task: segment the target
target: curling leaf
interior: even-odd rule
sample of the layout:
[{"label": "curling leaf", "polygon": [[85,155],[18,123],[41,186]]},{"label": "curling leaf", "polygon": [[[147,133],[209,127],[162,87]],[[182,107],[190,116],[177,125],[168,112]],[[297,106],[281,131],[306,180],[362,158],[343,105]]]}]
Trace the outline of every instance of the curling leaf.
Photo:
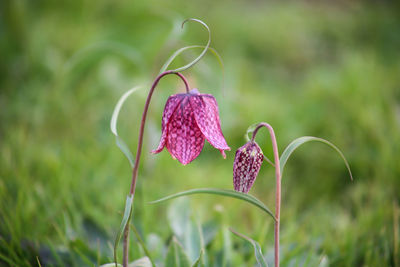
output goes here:
[{"label": "curling leaf", "polygon": [[188,195],[199,194],[211,194],[229,197],[243,200],[259,208],[268,214],[276,221],[275,217],[271,211],[259,200],[253,196],[248,194],[246,194],[232,190],[219,189],[215,188],[202,188],[200,189],[193,189],[181,192],[150,202],[152,204],[163,202],[172,199]]},{"label": "curling leaf", "polygon": [[286,148],[282,154],[280,158],[280,163],[281,173],[283,173],[284,168],[287,162],[287,161],[296,148],[297,148],[301,145],[307,142],[314,141],[318,141],[326,144],[335,150],[340,156],[343,160],[349,173],[351,180],[353,180],[353,178],[351,170],[349,165],[348,162],[343,154],[340,150],[340,149],[330,142],[324,139],[316,137],[310,136],[305,136],[298,138],[291,142]]},{"label": "curling leaf", "polygon": [[207,48],[206,46],[197,45],[193,45],[191,46],[187,46],[179,49],[172,54],[161,68],[160,73],[165,72],[175,58],[185,51],[190,49],[197,48],[206,48],[211,51],[216,58],[221,68],[223,73],[224,73],[224,64],[222,58],[219,54],[214,48],[210,47]]},{"label": "curling leaf", "polygon": [[[172,70],[175,72],[180,72],[185,70],[193,66],[194,65],[204,56],[208,49],[210,45],[211,41],[211,33],[209,28],[207,25],[207,24],[200,20],[199,19],[189,18],[190,19],[186,19],[182,24],[182,28],[186,22],[191,21],[197,22],[204,26],[207,29],[209,38],[208,37],[208,41],[204,49],[198,57],[196,58],[191,62],[179,68]],[[170,64],[170,62],[167,61],[167,62],[163,67]],[[172,62],[173,58],[172,58],[171,62]],[[165,68],[166,69],[168,66]]]}]

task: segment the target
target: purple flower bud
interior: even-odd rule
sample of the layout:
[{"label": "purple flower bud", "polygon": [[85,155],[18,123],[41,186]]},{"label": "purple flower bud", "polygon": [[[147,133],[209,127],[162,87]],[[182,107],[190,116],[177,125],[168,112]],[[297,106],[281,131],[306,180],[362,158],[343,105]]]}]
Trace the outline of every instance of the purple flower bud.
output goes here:
[{"label": "purple flower bud", "polygon": [[159,153],[166,146],[172,157],[185,165],[194,160],[200,153],[204,145],[204,140],[207,139],[209,143],[220,151],[224,158],[226,157],[224,150],[231,150],[227,144],[222,133],[221,129],[217,102],[213,96],[208,94],[200,94],[197,89],[193,89],[189,93],[172,95],[168,99],[164,111],[162,121],[162,136],[158,148],[151,153]]},{"label": "purple flower bud", "polygon": [[263,154],[261,149],[255,141],[249,141],[243,146],[238,149],[236,153],[233,168],[233,179],[234,189],[239,192],[248,193],[252,186],[257,176],[261,166],[263,159]]}]

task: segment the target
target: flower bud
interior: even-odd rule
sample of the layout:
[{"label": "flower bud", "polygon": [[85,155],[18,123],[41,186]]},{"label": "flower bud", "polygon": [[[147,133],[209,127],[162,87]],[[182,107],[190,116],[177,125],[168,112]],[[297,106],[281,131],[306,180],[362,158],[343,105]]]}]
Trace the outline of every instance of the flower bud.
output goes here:
[{"label": "flower bud", "polygon": [[234,189],[239,192],[248,193],[252,186],[257,176],[261,166],[263,159],[263,154],[261,149],[257,143],[253,141],[249,141],[243,146],[238,149],[236,153],[233,168],[233,179]]}]

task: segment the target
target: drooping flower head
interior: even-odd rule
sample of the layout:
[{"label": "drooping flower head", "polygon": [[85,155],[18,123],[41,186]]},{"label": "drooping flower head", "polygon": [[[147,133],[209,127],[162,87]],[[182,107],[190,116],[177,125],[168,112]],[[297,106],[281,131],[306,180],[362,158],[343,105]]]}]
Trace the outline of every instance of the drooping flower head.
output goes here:
[{"label": "drooping flower head", "polygon": [[226,157],[224,150],[231,150],[227,144],[222,133],[221,129],[217,102],[213,96],[209,94],[200,94],[196,88],[189,92],[182,94],[176,94],[169,97],[165,106],[162,119],[162,136],[158,148],[151,153],[158,153],[162,151],[165,146],[173,158],[185,165],[194,160],[200,153],[204,145],[205,138],[215,148],[219,149],[224,158]]},{"label": "drooping flower head", "polygon": [[233,179],[234,189],[239,192],[248,193],[252,186],[259,172],[264,157],[261,149],[258,144],[254,141],[249,141],[243,146],[238,149],[236,153],[233,168]]}]

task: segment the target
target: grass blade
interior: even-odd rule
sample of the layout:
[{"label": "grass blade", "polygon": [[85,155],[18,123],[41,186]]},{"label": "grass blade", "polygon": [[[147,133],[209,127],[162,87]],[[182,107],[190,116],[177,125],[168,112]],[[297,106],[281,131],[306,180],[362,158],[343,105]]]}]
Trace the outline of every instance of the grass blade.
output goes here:
[{"label": "grass blade", "polygon": [[42,266],[41,264],[38,256],[36,256],[36,260],[39,267],[43,267]]},{"label": "grass blade", "polygon": [[268,214],[275,220],[276,220],[275,216],[273,214],[262,202],[253,196],[248,194],[246,194],[232,190],[219,189],[213,188],[203,188],[199,189],[193,189],[181,192],[150,202],[152,204],[158,203],[173,199],[179,197],[196,194],[211,194],[229,197],[238,199],[243,200],[259,208]]},{"label": "grass blade", "polygon": [[268,267],[268,265],[265,260],[262,253],[259,243],[252,239],[244,235],[237,232],[230,228],[229,230],[234,234],[242,239],[247,241],[252,244],[257,262],[260,267]]},{"label": "grass blade", "polygon": [[304,136],[299,138],[298,138],[291,142],[286,148],[282,154],[280,158],[280,163],[281,173],[283,173],[284,168],[289,158],[294,151],[296,149],[301,145],[307,142],[314,141],[318,141],[326,144],[335,150],[340,156],[343,160],[349,173],[351,180],[353,180],[353,178],[351,170],[347,160],[346,159],[344,155],[340,150],[340,149],[330,142],[324,139],[316,137],[310,136]]},{"label": "grass blade", "polygon": [[17,264],[5,255],[1,254],[0,255],[0,260],[1,260],[9,264],[9,266],[18,266],[18,264]]}]

